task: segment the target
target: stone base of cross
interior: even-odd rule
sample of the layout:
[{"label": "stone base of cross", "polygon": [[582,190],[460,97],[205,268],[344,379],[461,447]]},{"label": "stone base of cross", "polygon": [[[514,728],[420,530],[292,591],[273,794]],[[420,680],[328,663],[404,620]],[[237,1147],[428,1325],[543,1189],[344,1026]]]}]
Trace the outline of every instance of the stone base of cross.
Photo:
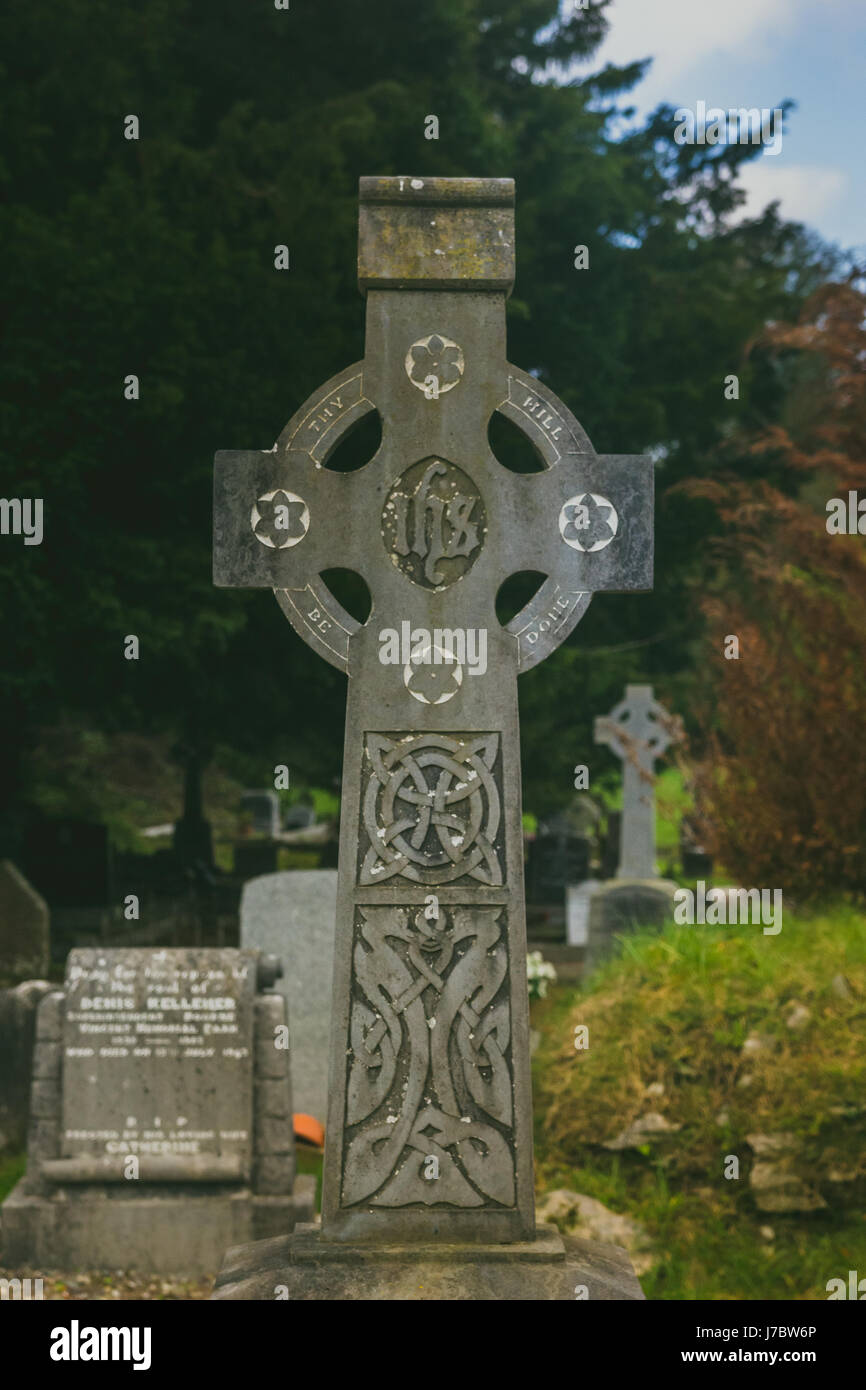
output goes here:
[{"label": "stone base of cross", "polygon": [[[272,1297],[275,1283],[293,1298],[574,1298],[584,1285],[593,1297],[641,1297],[639,1287],[617,1252],[567,1248],[553,1232],[535,1232],[517,679],[567,638],[596,592],[652,587],[652,464],[647,458],[596,455],[584,431],[558,397],[505,359],[505,301],[514,277],[514,186],[508,179],[363,178],[361,180],[359,284],[366,297],[366,357],[327,382],[294,416],[272,450],[221,452],[216,458],[214,575],[218,585],[271,587],[297,633],[349,677],[342,796],[331,1062],[321,1230],[300,1231],[277,1248],[236,1252],[223,1274],[218,1297]],[[382,417],[382,445],[370,463],[353,473],[332,472],[327,463],[344,434],[373,409]],[[543,470],[526,476],[506,469],[491,453],[487,426],[497,411],[528,436]],[[337,603],[321,576],[331,567],[354,569],[368,582],[373,611],[362,626]],[[548,576],[533,598],[505,628],[496,618],[496,594],[510,575],[529,570]]]}]

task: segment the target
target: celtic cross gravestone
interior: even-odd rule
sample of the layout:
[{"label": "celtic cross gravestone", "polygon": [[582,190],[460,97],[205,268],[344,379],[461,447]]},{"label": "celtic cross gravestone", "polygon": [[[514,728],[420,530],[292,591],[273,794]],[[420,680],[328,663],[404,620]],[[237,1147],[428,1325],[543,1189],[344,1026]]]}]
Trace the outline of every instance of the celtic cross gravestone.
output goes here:
[{"label": "celtic cross gravestone", "polygon": [[625,695],[608,716],[596,719],[594,729],[595,742],[607,744],[623,762],[623,807],[621,819],[619,861],[615,878],[594,888],[589,907],[588,936],[584,967],[588,973],[609,956],[619,938],[638,927],[658,927],[671,918],[677,886],[672,880],[657,878],[656,862],[654,762],[681,734],[681,722],[654,699],[651,685],[627,685]]},{"label": "celtic cross gravestone", "polygon": [[[366,357],[328,381],[293,417],[271,450],[218,453],[215,476],[215,583],[270,588],[292,625],[312,648],[349,675],[344,759],[329,1103],[321,1233],[295,1233],[285,1251],[293,1297],[340,1296],[339,1246],[389,1247],[378,1268],[382,1297],[468,1297],[465,1271],[458,1295],[404,1263],[385,1267],[395,1248],[462,1250],[475,1272],[504,1248],[542,1268],[559,1298],[564,1248],[535,1240],[531,1128],[517,679],[567,638],[597,590],[648,590],[652,574],[652,466],[647,458],[596,455],[584,431],[557,396],[505,357],[505,302],[514,277],[514,188],[511,179],[363,178],[360,184],[359,284],[366,297]],[[372,461],[352,473],[329,471],[328,462],[346,432],[373,409],[382,417],[382,444]],[[520,475],[500,465],[488,444],[488,423],[497,410],[528,437],[543,471]],[[373,611],[362,625],[337,602],[321,576],[332,566],[357,570],[369,587]],[[547,576],[527,606],[503,628],[494,608],[502,582],[521,570]],[[221,1296],[254,1296],[255,1251],[223,1270]]]},{"label": "celtic cross gravestone", "polygon": [[623,763],[623,801],[618,878],[649,880],[656,874],[654,763],[678,736],[675,719],[653,697],[652,687],[648,685],[627,685],[624,697],[607,716],[596,719],[594,729],[595,742],[610,746]]}]

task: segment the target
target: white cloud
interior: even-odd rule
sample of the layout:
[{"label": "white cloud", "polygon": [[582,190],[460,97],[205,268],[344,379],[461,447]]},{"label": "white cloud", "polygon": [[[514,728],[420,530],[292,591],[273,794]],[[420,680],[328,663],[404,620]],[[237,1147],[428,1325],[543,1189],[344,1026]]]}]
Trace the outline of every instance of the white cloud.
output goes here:
[{"label": "white cloud", "polygon": [[713,55],[747,55],[752,59],[771,54],[773,41],[796,27],[804,11],[814,16],[813,0],[728,0],[718,6],[707,0],[689,4],[681,0],[613,0],[605,13],[610,23],[608,36],[599,52],[593,56],[593,67],[609,61],[618,65],[650,56],[654,61],[648,77],[640,89],[640,104],[672,99],[672,82]]},{"label": "white cloud", "polygon": [[787,219],[813,224],[827,212],[835,208],[849,184],[849,174],[841,169],[807,164],[784,166],[764,155],[739,169],[738,183],[749,195],[741,215],[750,217],[760,214],[769,202],[779,201],[781,215]]}]

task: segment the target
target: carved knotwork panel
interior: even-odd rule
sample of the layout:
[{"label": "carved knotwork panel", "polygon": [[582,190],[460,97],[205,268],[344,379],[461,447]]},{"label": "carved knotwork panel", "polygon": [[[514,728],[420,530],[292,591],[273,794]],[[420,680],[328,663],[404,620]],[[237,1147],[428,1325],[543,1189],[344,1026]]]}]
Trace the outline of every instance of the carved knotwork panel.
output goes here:
[{"label": "carved knotwork panel", "polygon": [[353,951],[342,1191],[342,1206],[404,1207],[443,1204],[455,1208],[507,1207],[515,1205],[514,1109],[507,937],[504,908],[454,905],[435,909],[367,906],[357,909]]},{"label": "carved knotwork panel", "polygon": [[504,880],[504,851],[501,822],[501,739],[499,733],[469,734],[422,734],[367,733],[365,740],[361,795],[361,827],[358,880],[363,887],[401,880],[433,887],[448,884],[500,886]]}]

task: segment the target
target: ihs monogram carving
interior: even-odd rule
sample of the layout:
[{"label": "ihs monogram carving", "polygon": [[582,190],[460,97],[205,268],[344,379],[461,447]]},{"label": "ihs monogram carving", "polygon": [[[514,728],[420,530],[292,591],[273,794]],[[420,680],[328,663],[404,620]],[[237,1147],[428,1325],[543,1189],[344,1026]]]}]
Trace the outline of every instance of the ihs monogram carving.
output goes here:
[{"label": "ihs monogram carving", "polygon": [[502,885],[503,875],[499,838],[501,806],[498,762],[499,734],[463,735],[429,734],[394,735],[367,733],[363,768],[362,813],[364,831],[359,879],[361,885],[380,884],[396,877],[433,887],[466,878],[490,886]]},{"label": "ihs monogram carving", "polygon": [[427,458],[411,466],[391,487],[383,509],[382,532],[384,543],[394,565],[411,580],[428,589],[443,589],[464,576],[471,568],[481,549],[486,533],[486,511],[478,489],[466,473],[452,463]]},{"label": "ihs monogram carving", "polygon": [[513,1090],[507,947],[500,921],[503,908],[474,906],[441,908],[437,920],[427,921],[423,908],[359,907],[353,956],[342,1205],[365,1203],[376,1208],[443,1204],[460,1208],[511,1206],[515,1203],[515,1167],[513,1147]]}]

